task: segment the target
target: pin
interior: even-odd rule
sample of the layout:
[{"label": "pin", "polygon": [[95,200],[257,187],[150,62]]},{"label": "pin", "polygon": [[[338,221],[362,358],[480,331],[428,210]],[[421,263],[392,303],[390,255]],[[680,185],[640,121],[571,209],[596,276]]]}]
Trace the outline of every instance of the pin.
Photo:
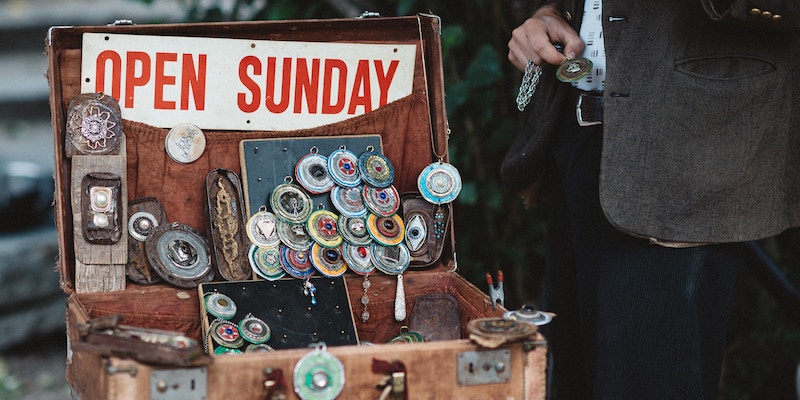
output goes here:
[{"label": "pin", "polygon": [[202,130],[193,124],[187,123],[183,123],[177,125],[170,130],[165,139],[165,149],[170,158],[177,163],[186,164],[193,162],[200,158],[204,152],[206,144],[206,139]]}]

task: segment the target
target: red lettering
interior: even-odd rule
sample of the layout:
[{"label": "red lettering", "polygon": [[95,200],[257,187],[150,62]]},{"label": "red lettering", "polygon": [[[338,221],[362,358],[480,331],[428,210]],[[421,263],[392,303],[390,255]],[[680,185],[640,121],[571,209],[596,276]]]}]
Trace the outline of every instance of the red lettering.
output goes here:
[{"label": "red lettering", "polygon": [[393,78],[399,64],[399,60],[392,60],[389,65],[388,69],[384,75],[383,69],[382,60],[374,60],[374,63],[376,71],[380,94],[379,107],[386,105],[388,101],[388,90],[391,85]]},{"label": "red lettering", "polygon": [[96,60],[96,81],[95,92],[105,92],[106,65],[109,60],[111,63],[111,96],[118,100],[120,99],[122,68],[122,60],[120,56],[116,51],[110,50],[105,50],[99,54]]},{"label": "red lettering", "polygon": [[294,99],[294,113],[302,113],[302,99],[304,92],[306,99],[309,113],[314,114],[318,112],[317,107],[320,67],[320,59],[312,59],[312,69],[310,72],[308,69],[307,59],[303,58],[297,58],[296,81]]},{"label": "red lettering", "polygon": [[[327,59],[325,60],[322,96],[322,114],[336,114],[341,112],[344,108],[345,103],[347,67],[345,62],[339,59]],[[331,95],[333,83],[332,84],[334,70],[337,70],[338,83],[336,91],[337,97],[335,104],[332,101]]]},{"label": "red lettering", "polygon": [[251,113],[256,111],[260,104],[260,88],[256,82],[248,75],[248,69],[252,68],[254,75],[260,75],[262,66],[259,59],[254,56],[246,56],[239,62],[239,79],[250,92],[251,94],[251,101],[247,102],[247,93],[238,93],[237,100],[239,109],[247,113]]},{"label": "red lettering", "polygon": [[155,77],[154,100],[154,109],[163,109],[174,110],[176,107],[176,101],[167,101],[163,99],[164,91],[164,86],[169,85],[174,85],[177,77],[165,75],[165,64],[168,62],[177,62],[177,53],[167,53],[157,52],[155,59]]},{"label": "red lettering", "polygon": [[268,57],[267,62],[267,69],[265,101],[265,105],[270,112],[278,114],[287,110],[289,103],[289,96],[292,67],[292,58],[285,58],[283,61],[281,94],[280,99],[280,103],[275,103],[275,93],[276,57]]},{"label": "red lettering", "polygon": [[371,94],[369,70],[369,60],[359,60],[358,66],[355,75],[355,79],[350,100],[350,105],[348,109],[348,114],[355,114],[356,110],[356,107],[363,106],[365,113],[372,111],[371,102]]},{"label": "red lettering", "polygon": [[[128,52],[126,56],[125,103],[125,108],[134,108],[134,90],[136,86],[143,86],[150,80],[150,58],[148,54],[144,52]],[[137,76],[136,73],[136,65],[141,64],[141,74]]]},{"label": "red lettering", "polygon": [[191,90],[196,110],[204,110],[206,86],[207,54],[198,54],[198,65],[195,69],[194,60],[191,54],[183,54],[181,79],[181,99],[180,110],[188,110],[189,106],[189,91]]}]

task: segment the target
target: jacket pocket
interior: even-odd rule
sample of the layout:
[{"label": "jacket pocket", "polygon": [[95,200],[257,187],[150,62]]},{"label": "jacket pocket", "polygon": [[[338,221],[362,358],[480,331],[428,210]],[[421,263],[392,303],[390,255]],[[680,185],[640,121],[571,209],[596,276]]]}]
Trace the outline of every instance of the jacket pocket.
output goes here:
[{"label": "jacket pocket", "polygon": [[716,80],[731,80],[747,78],[758,76],[774,72],[777,68],[773,61],[763,58],[753,56],[741,55],[709,55],[675,60],[675,68],[678,72],[695,77]]}]

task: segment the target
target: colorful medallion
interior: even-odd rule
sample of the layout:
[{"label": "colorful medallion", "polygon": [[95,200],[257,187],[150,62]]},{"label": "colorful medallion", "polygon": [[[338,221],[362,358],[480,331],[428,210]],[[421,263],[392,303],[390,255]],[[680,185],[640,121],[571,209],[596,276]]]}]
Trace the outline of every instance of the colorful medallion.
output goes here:
[{"label": "colorful medallion", "polygon": [[285,271],[282,266],[279,246],[267,248],[255,245],[251,245],[248,255],[249,261],[252,268],[255,273],[262,278],[271,281],[277,280],[285,276]]},{"label": "colorful medallion", "polygon": [[583,78],[591,71],[593,65],[591,61],[582,57],[567,59],[561,64],[559,66],[556,71],[556,77],[563,82],[574,82]]},{"label": "colorful medallion", "polygon": [[381,217],[374,214],[369,214],[366,221],[369,234],[376,242],[385,246],[393,246],[402,243],[405,235],[405,227],[402,219],[398,214],[388,217]]},{"label": "colorful medallion", "polygon": [[333,181],[340,186],[349,187],[357,186],[361,182],[361,178],[358,167],[358,160],[357,156],[343,146],[329,154],[328,160],[328,170]]},{"label": "colorful medallion", "polygon": [[341,361],[326,351],[326,346],[323,344],[318,346],[311,352],[303,356],[295,365],[293,376],[293,385],[296,393],[302,400],[333,400],[340,394],[344,386],[345,380],[345,371],[344,366]]},{"label": "colorful medallion", "polygon": [[284,183],[276,186],[273,190],[270,196],[270,204],[275,215],[281,220],[291,223],[304,223],[313,211],[312,201],[308,194],[300,187],[290,183],[292,178],[288,177]]},{"label": "colorful medallion", "polygon": [[271,337],[271,328],[262,320],[249,314],[245,318],[240,321],[238,325],[239,331],[242,337],[249,342],[255,344],[261,344],[267,342]]},{"label": "colorful medallion", "polygon": [[322,274],[331,278],[341,276],[347,269],[347,265],[338,247],[334,248],[327,248],[315,243],[311,249],[312,265]]},{"label": "colorful medallion", "polygon": [[213,355],[231,355],[242,354],[242,351],[238,349],[221,346],[215,348],[213,353],[215,354]]},{"label": "colorful medallion", "polygon": [[74,97],[69,103],[66,127],[67,132],[66,137],[68,145],[67,150],[69,156],[74,152],[78,154],[97,155],[114,154],[118,151],[120,139],[123,133],[119,105],[113,97],[107,96],[102,93],[85,93]]},{"label": "colorful medallion", "polygon": [[159,225],[158,221],[154,215],[145,211],[139,211],[130,216],[128,223],[128,231],[131,237],[140,242],[144,242],[152,231]]},{"label": "colorful medallion", "polygon": [[361,275],[369,275],[375,271],[375,267],[372,262],[371,250],[371,246],[365,246],[353,245],[346,242],[342,244],[342,255],[348,267],[353,271]]},{"label": "colorful medallion", "polygon": [[363,190],[361,186],[349,187],[344,187],[336,185],[332,190],[330,195],[332,204],[342,216],[353,217],[362,217],[366,215],[368,211],[362,196],[362,192]]},{"label": "colorful medallion", "polygon": [[308,233],[314,241],[324,247],[331,248],[339,246],[342,242],[342,237],[339,232],[338,225],[338,216],[332,212],[325,210],[317,210],[311,214],[307,221],[306,228]]},{"label": "colorful medallion", "polygon": [[311,194],[318,194],[326,192],[330,190],[334,187],[334,183],[328,171],[328,160],[325,156],[318,154],[318,150],[315,145],[309,153],[301,158],[297,163],[295,167],[295,176],[299,184]]},{"label": "colorful medallion", "polygon": [[217,318],[226,319],[230,319],[234,317],[237,311],[237,306],[229,296],[216,292],[214,293],[206,294],[204,299],[205,301],[205,307],[207,312]]},{"label": "colorful medallion", "polygon": [[310,248],[313,243],[313,238],[308,234],[305,224],[295,224],[279,221],[278,228],[278,236],[280,237],[280,241],[285,245],[296,250],[306,250]]},{"label": "colorful medallion", "polygon": [[375,243],[372,246],[372,261],[376,268],[382,272],[389,275],[398,275],[402,273],[408,268],[410,261],[410,255],[406,246],[401,243],[394,246],[385,246]]},{"label": "colorful medallion", "polygon": [[314,269],[310,259],[309,251],[294,250],[286,246],[280,246],[282,266],[287,273],[292,276],[299,279],[305,279],[315,274],[315,269]]},{"label": "colorful medallion", "polygon": [[388,217],[395,214],[398,210],[400,205],[400,200],[399,195],[395,187],[391,185],[385,188],[378,188],[367,185],[364,188],[363,195],[364,201],[368,209],[373,213],[379,216]]},{"label": "colorful medallion", "polygon": [[250,344],[246,347],[245,352],[246,353],[256,353],[273,352],[276,350],[275,349],[268,345],[261,343],[263,344]]},{"label": "colorful medallion", "polygon": [[366,218],[362,217],[355,217],[353,218],[344,216],[340,216],[338,222],[338,227],[341,235],[345,241],[353,245],[362,246],[367,246],[371,244],[373,240],[368,231],[366,224]]},{"label": "colorful medallion", "polygon": [[237,326],[230,321],[222,320],[216,320],[211,323],[209,330],[211,336],[214,341],[221,346],[231,348],[239,348],[244,342],[244,341]]},{"label": "colorful medallion", "polygon": [[359,168],[362,180],[369,185],[380,188],[384,188],[390,186],[393,182],[395,173],[391,162],[382,154],[372,150],[371,145],[365,153],[361,154],[358,160]]},{"label": "colorful medallion", "polygon": [[275,214],[267,211],[263,207],[250,217],[247,222],[246,229],[247,235],[252,243],[260,247],[275,247],[280,242],[280,238],[278,234],[278,227],[279,221]]},{"label": "colorful medallion", "polygon": [[418,178],[418,189],[425,200],[434,204],[443,204],[452,202],[457,197],[460,192],[462,187],[462,183],[460,175],[456,168],[450,164],[442,162],[436,162],[427,166],[420,174]]}]

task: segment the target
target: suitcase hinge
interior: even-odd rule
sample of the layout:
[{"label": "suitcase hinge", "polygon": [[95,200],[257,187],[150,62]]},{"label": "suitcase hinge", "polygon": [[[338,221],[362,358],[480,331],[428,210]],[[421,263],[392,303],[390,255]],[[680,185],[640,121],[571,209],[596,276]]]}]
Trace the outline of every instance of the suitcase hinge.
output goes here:
[{"label": "suitcase hinge", "polygon": [[458,369],[457,376],[458,384],[464,386],[495,383],[506,383],[510,381],[511,353],[509,349],[500,349],[498,350],[472,351],[459,353],[457,363]]},{"label": "suitcase hinge", "polygon": [[381,16],[379,12],[369,11],[365,11],[359,16],[355,18],[357,18],[361,19],[368,18],[380,18]]}]

